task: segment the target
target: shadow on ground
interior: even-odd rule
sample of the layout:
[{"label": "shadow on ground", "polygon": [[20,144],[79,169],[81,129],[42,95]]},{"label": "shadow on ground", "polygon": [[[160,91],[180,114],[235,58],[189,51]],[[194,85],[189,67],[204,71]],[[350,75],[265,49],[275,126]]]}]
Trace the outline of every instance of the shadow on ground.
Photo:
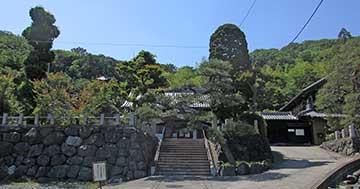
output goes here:
[{"label": "shadow on ground", "polygon": [[283,178],[288,176],[288,174],[265,172],[265,173],[254,175],[238,176],[218,177],[209,177],[183,176],[155,176],[146,178],[145,181],[156,181],[167,182],[171,183],[171,182],[192,181],[206,181],[227,182],[232,182],[244,180],[248,180],[252,181],[261,182],[271,180],[275,180]]},{"label": "shadow on ground", "polygon": [[326,161],[328,160],[320,161],[312,161],[301,159],[286,159],[281,162],[282,163],[276,164],[274,165],[272,169],[274,170],[279,169],[302,169],[317,166],[322,166],[327,165],[330,163],[332,163],[332,161]]}]

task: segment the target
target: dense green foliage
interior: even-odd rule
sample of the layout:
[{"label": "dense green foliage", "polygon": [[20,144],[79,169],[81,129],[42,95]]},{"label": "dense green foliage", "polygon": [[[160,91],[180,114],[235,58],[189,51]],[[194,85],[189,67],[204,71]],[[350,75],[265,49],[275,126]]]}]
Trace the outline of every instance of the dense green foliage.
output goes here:
[{"label": "dense green foliage", "polygon": [[231,70],[235,73],[240,70],[245,69],[245,70],[250,68],[250,63],[248,51],[247,46],[247,42],[245,38],[245,34],[234,24],[225,24],[219,27],[218,27],[216,31],[211,35],[210,40],[210,47],[209,51],[210,51],[209,59],[217,59],[221,60],[228,61],[233,65],[234,70]]},{"label": "dense green foliage", "polygon": [[[275,49],[263,50],[265,49],[256,50],[250,54],[253,63],[258,71],[257,83],[259,84],[258,91],[258,110],[270,109],[271,110],[277,110],[301,90],[310,84],[324,77],[334,70],[336,63],[340,60],[336,57],[345,53],[345,51],[339,51],[344,45],[343,40],[320,40],[316,41],[306,41],[299,44],[297,43],[291,44],[279,50]],[[346,53],[352,54],[359,50],[358,49],[354,41],[360,41],[360,38],[356,37],[348,40],[346,49]],[[350,60],[350,56],[342,56],[344,62],[345,61]]]},{"label": "dense green foliage", "polygon": [[340,119],[330,118],[328,124],[332,126],[332,130],[352,124],[359,127],[360,123],[360,74],[360,38],[347,39],[345,43],[341,38],[334,51],[335,54],[333,58],[328,64],[334,69],[327,77],[327,82],[317,95],[316,106],[321,110],[330,113],[344,113],[349,116]]},{"label": "dense green foliage", "polygon": [[23,31],[22,35],[26,38],[33,49],[25,62],[25,70],[27,77],[31,80],[46,78],[47,64],[53,61],[55,54],[50,50],[52,47],[52,43],[55,38],[59,36],[60,32],[55,24],[56,20],[54,16],[41,7],[35,7],[30,9],[29,14],[32,20],[32,24]]}]

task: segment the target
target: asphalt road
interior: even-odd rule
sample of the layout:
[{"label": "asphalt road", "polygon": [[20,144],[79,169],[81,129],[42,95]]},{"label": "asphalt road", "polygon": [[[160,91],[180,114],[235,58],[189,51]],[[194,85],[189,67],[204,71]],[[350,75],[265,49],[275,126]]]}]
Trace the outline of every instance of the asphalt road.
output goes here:
[{"label": "asphalt road", "polygon": [[103,188],[110,189],[172,189],[176,188],[181,189],[209,189],[207,188],[213,189],[264,188],[268,189],[289,188],[294,189],[309,188],[318,179],[323,177],[328,172],[335,168],[338,164],[346,159],[339,155],[325,151],[317,146],[283,146],[279,147],[271,147],[274,153],[279,161],[275,163],[272,169],[261,174],[255,175],[228,177],[163,177],[159,176],[155,177],[149,177],[124,183],[114,186],[107,186]]}]

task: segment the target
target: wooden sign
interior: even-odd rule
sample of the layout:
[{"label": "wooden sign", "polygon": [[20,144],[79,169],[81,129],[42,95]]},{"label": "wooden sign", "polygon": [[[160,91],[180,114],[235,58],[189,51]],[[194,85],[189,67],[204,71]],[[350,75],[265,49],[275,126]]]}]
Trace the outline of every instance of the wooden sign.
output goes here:
[{"label": "wooden sign", "polygon": [[94,162],[93,165],[93,179],[95,182],[98,181],[106,181],[106,162],[104,161],[102,162]]}]

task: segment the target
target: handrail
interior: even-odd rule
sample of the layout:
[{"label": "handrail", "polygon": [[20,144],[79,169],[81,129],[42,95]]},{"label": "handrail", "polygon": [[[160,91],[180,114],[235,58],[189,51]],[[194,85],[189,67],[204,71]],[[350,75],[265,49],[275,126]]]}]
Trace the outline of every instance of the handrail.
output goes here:
[{"label": "handrail", "polygon": [[155,156],[154,160],[156,163],[159,159],[161,146],[163,139],[164,141],[166,128],[165,126],[162,131],[162,136],[160,140],[159,141]]},{"label": "handrail", "polygon": [[211,170],[215,169],[214,177],[215,176],[217,175],[217,170],[216,163],[211,152],[209,145],[209,143],[206,136],[205,130],[202,130],[204,139],[205,146],[207,153],[207,157],[210,164],[210,168]]}]

